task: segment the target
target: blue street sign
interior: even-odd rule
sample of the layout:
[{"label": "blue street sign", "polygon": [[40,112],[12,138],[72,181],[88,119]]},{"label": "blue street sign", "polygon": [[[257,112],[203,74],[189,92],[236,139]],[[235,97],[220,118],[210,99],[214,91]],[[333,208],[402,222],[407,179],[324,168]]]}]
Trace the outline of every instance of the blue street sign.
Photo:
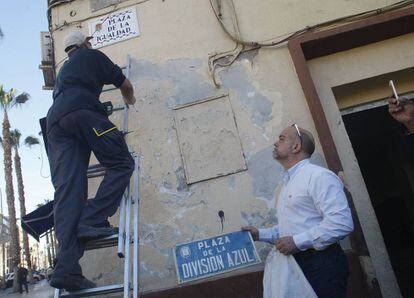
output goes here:
[{"label": "blue street sign", "polygon": [[174,253],[178,282],[181,283],[204,278],[252,265],[262,262],[261,261],[255,247],[250,233],[243,231],[239,231],[231,233],[183,244],[177,245],[174,249]]}]

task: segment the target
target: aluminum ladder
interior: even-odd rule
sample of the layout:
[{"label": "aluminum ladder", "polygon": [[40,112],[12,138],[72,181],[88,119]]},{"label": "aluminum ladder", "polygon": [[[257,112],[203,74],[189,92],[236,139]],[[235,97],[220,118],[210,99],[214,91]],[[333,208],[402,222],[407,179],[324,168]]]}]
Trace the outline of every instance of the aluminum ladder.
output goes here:
[{"label": "aluminum ladder", "polygon": [[[138,298],[139,294],[138,276],[139,272],[139,238],[138,233],[139,199],[139,157],[129,146],[129,150],[135,162],[135,166],[132,178],[123,196],[119,209],[119,230],[118,234],[94,240],[87,242],[86,250],[94,250],[109,247],[118,246],[117,254],[119,258],[123,258],[124,276],[123,283],[109,285],[88,289],[73,291],[67,291],[55,289],[54,298],[65,297],[89,297],[115,293],[123,293],[123,297],[127,298],[131,297]],[[125,138],[128,132],[128,123],[129,109],[127,104],[114,108],[111,104],[106,106],[108,114],[119,111],[123,111],[123,118],[122,131]],[[87,177],[90,178],[99,177],[105,175],[105,168],[98,164],[88,166]],[[126,65],[122,67],[125,77],[129,79],[130,66],[131,60],[128,54],[126,61]],[[118,88],[113,87],[103,89],[103,92],[109,92]],[[133,244],[133,253],[131,258],[130,244]],[[131,215],[133,223],[131,232]],[[132,268],[132,282],[131,279],[131,266]]]}]

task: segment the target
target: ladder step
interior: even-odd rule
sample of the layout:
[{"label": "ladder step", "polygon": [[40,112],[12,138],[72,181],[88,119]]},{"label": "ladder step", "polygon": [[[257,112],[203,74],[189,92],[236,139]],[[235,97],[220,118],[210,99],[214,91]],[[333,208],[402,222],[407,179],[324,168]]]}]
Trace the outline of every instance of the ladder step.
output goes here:
[{"label": "ladder step", "polygon": [[106,168],[100,165],[100,164],[97,164],[89,166],[87,172],[87,176],[88,178],[92,178],[102,176],[105,174]]},{"label": "ladder step", "polygon": [[124,284],[118,284],[114,285],[109,285],[95,288],[91,288],[82,290],[72,291],[66,291],[61,294],[60,297],[86,297],[102,295],[108,294],[115,293],[123,292],[124,288]]},{"label": "ladder step", "polygon": [[93,178],[103,176],[105,175],[105,172],[99,172],[97,173],[87,174],[87,178]]},{"label": "ladder step", "polygon": [[123,106],[119,106],[113,107],[113,111],[119,111],[124,110],[125,106],[124,108],[124,104]]},{"label": "ladder step", "polygon": [[[118,245],[118,234],[113,235],[98,239],[89,241],[87,242],[85,250],[92,250],[104,248],[111,247]],[[131,235],[129,243],[133,245],[134,240],[132,236]],[[121,258],[125,257],[122,255],[117,255]]]},{"label": "ladder step", "polygon": [[87,242],[85,250],[91,250],[103,248],[116,246],[118,243],[118,234],[116,234],[102,238],[93,240]]},{"label": "ladder step", "polygon": [[95,165],[90,165],[88,168],[88,174],[89,172],[100,171],[104,171],[106,168],[99,164],[93,164]]},{"label": "ladder step", "polygon": [[101,93],[112,91],[118,89],[117,87],[108,87],[110,88],[106,88],[101,91]]}]

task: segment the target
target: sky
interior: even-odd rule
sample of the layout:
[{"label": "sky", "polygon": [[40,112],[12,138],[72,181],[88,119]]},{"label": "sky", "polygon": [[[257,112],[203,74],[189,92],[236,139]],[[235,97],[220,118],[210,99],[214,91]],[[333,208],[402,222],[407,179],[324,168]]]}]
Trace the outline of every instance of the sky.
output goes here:
[{"label": "sky", "polygon": [[[41,90],[44,84],[42,72],[39,68],[41,57],[40,31],[48,31],[47,12],[47,0],[1,0],[0,5],[0,27],[4,35],[0,43],[0,82],[6,90],[13,88],[17,89],[18,94],[26,91],[30,96],[30,100],[20,107],[13,109],[9,115],[12,129],[17,128],[22,134],[21,143],[25,142],[24,138],[30,135],[38,136],[40,129],[38,119],[45,116],[52,102],[51,91]],[[20,151],[27,212],[31,212],[46,199],[53,199],[53,187],[50,180],[49,166],[43,146],[34,146],[30,149],[22,144]],[[3,159],[3,152],[0,148],[0,189],[2,196],[4,212],[7,216],[7,207],[5,193],[5,185]],[[16,180],[14,178],[14,185],[17,217],[20,218]],[[0,121],[3,122],[3,116],[1,112]],[[43,168],[41,157],[43,155]]]}]

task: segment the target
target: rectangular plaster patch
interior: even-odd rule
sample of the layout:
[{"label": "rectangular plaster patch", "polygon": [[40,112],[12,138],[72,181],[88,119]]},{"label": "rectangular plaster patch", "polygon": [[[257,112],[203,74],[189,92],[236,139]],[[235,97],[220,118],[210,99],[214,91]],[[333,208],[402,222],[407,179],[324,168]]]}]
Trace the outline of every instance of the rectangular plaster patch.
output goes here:
[{"label": "rectangular plaster patch", "polygon": [[175,109],[175,121],[178,137],[179,145],[183,161],[188,184],[227,175],[241,171],[246,169],[246,165],[232,107],[228,96],[222,96],[220,97],[188,105]]}]

